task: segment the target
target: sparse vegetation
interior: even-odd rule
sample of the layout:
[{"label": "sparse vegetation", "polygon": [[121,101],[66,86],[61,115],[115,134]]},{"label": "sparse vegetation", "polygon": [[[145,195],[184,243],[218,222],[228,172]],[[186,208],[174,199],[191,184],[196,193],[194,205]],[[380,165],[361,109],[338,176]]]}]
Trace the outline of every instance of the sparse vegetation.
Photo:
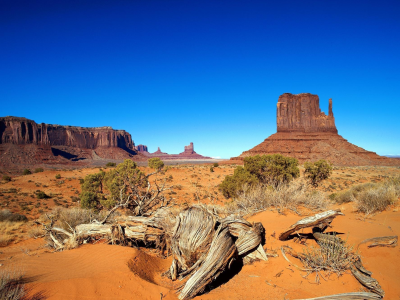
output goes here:
[{"label": "sparse vegetation", "polygon": [[305,171],[304,170],[305,176],[310,182],[311,184],[312,185],[316,187],[318,186],[320,182],[330,177],[332,173],[332,164],[322,159],[314,163],[310,162],[306,162],[304,165]]},{"label": "sparse vegetation", "polygon": [[37,168],[34,170],[34,174],[35,173],[43,172],[45,170],[42,168]]},{"label": "sparse vegetation", "polygon": [[400,195],[400,176],[397,177],[389,178],[382,182],[378,183],[372,183],[372,182],[356,185],[347,190],[332,195],[331,198],[336,202],[340,204],[343,203],[354,202],[358,211],[367,214],[369,214],[380,211],[384,211],[388,206],[396,203]]},{"label": "sparse vegetation", "polygon": [[219,167],[219,165],[216,161],[213,165],[214,168]]},{"label": "sparse vegetation", "polygon": [[51,197],[47,195],[44,191],[38,190],[37,189],[36,194],[37,199],[46,199]]},{"label": "sparse vegetation", "polygon": [[24,222],[28,221],[27,217],[24,215],[13,213],[9,210],[8,209],[4,209],[0,211],[0,222]]},{"label": "sparse vegetation", "polygon": [[154,158],[150,158],[148,161],[148,166],[153,169],[157,170],[161,170],[164,166],[164,163],[160,158],[156,157]]},{"label": "sparse vegetation", "polygon": [[106,167],[115,167],[116,165],[116,163],[110,162],[109,161],[106,165]]},{"label": "sparse vegetation", "polygon": [[23,171],[23,175],[28,175],[33,173],[28,169],[24,169]]},{"label": "sparse vegetation", "polygon": [[61,179],[61,174],[56,174],[55,177],[57,179]]},{"label": "sparse vegetation", "polygon": [[11,181],[12,178],[11,177],[7,175],[3,175],[2,178],[3,180],[7,182]]},{"label": "sparse vegetation", "polygon": [[347,243],[334,243],[328,240],[318,242],[319,247],[310,246],[303,249],[303,253],[298,256],[305,268],[309,270],[307,276],[315,272],[315,280],[318,284],[321,278],[328,278],[332,274],[341,275],[349,269],[352,263],[358,259],[359,255],[354,252],[354,247],[346,244]]},{"label": "sparse vegetation", "polygon": [[226,176],[224,180],[219,186],[220,190],[226,198],[234,198],[239,194],[243,192],[243,185],[253,186],[259,183],[263,184],[272,185],[276,187],[289,182],[295,178],[299,177],[300,173],[297,159],[283,156],[279,154],[275,154],[273,155],[258,155],[250,157],[246,157],[244,160],[244,167],[239,166],[235,170],[233,176]]},{"label": "sparse vegetation", "polygon": [[238,213],[242,215],[245,215],[265,210],[272,207],[281,212],[288,208],[298,214],[298,208],[302,206],[314,210],[321,210],[326,208],[328,204],[324,195],[322,192],[311,189],[309,184],[304,179],[300,178],[292,181],[286,185],[282,183],[276,186],[274,185],[271,186],[260,184],[253,186],[244,186],[244,191],[237,196],[234,201],[228,204],[228,211],[232,213]]}]

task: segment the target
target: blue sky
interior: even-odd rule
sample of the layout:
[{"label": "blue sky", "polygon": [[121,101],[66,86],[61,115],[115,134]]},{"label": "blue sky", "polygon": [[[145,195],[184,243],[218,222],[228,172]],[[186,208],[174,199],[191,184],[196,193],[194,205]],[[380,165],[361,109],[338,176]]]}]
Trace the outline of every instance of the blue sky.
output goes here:
[{"label": "blue sky", "polygon": [[328,112],[328,98],[333,98],[333,109],[339,134],[354,144],[379,154],[400,154],[400,1],[206,1],[140,0],[132,1],[73,1],[40,1],[0,0],[0,116],[11,115],[25,117],[44,123],[90,127],[107,126],[128,131],[136,144],[146,144],[152,153],[159,145],[162,151],[170,153],[183,152],[183,146],[193,142],[198,153],[210,156],[228,158],[251,148],[276,132],[276,103],[279,96],[285,92],[296,93],[308,92],[319,95],[322,110]]}]

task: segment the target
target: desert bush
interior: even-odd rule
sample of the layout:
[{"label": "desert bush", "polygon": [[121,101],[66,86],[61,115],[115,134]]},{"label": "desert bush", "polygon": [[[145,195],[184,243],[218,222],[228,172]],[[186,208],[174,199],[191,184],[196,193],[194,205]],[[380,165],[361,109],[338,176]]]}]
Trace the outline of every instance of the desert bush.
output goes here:
[{"label": "desert bush", "polygon": [[56,174],[55,177],[57,179],[61,179],[61,174]]},{"label": "desert bush", "polygon": [[214,167],[212,165],[210,168],[210,172],[214,172]]},{"label": "desert bush", "polygon": [[35,226],[31,228],[28,232],[28,236],[31,238],[36,238],[34,239],[42,237],[45,235],[44,229],[38,226]]},{"label": "desert bush", "polygon": [[13,222],[24,222],[28,221],[27,217],[24,215],[13,213],[9,210],[8,209],[4,209],[0,211],[0,222],[6,222],[4,221]]},{"label": "desert bush", "polygon": [[213,165],[214,168],[219,167],[219,165],[216,161]]},{"label": "desert bush", "polygon": [[357,210],[363,213],[368,214],[380,211],[384,211],[389,205],[395,204],[398,200],[398,195],[394,186],[390,185],[379,185],[373,188],[367,189],[363,191],[358,194],[355,200]]},{"label": "desert bush", "polygon": [[110,162],[109,161],[106,165],[106,167],[115,167],[116,165],[116,163]]},{"label": "desert bush", "polygon": [[232,213],[238,213],[241,215],[249,214],[265,210],[272,207],[281,211],[288,209],[292,210],[298,213],[298,207],[305,207],[314,210],[321,210],[326,208],[328,204],[326,198],[322,192],[314,190],[304,179],[300,178],[292,181],[287,184],[282,183],[276,186],[272,185],[259,184],[254,186],[245,185],[242,192],[232,202],[228,204],[228,210]]},{"label": "desert bush", "polygon": [[220,184],[219,189],[226,198],[233,198],[243,192],[243,185],[253,186],[259,183],[263,184],[274,185],[275,187],[289,182],[295,178],[299,177],[300,173],[297,159],[283,156],[279,154],[275,154],[273,155],[258,155],[244,158],[244,167],[239,166],[235,170],[233,176],[226,176],[223,182]]},{"label": "desert bush", "polygon": [[305,268],[309,270],[307,276],[314,272],[316,276],[315,281],[318,283],[321,277],[324,278],[328,278],[332,274],[339,276],[346,272],[352,264],[355,261],[359,258],[358,254],[354,252],[354,247],[345,243],[333,243],[328,240],[318,242],[319,247],[309,246],[303,249],[303,253],[298,256]]},{"label": "desert bush", "polygon": [[[157,207],[166,205],[170,200],[167,200],[162,192],[166,189],[165,183],[156,182],[162,179],[155,178],[154,188],[152,188],[153,181],[149,182],[148,177],[155,174],[153,173],[147,175],[139,169],[136,163],[131,160],[126,160],[115,168],[106,173],[102,172],[95,174],[87,175],[82,186],[82,192],[80,196],[82,208],[92,208],[96,209],[109,208],[120,206],[127,208],[136,215],[142,215],[157,208]],[[159,173],[161,170],[159,167],[155,173]]]},{"label": "desert bush", "polygon": [[24,169],[23,171],[23,175],[28,175],[33,173],[28,169]]},{"label": "desert bush", "polygon": [[160,170],[164,167],[164,163],[160,158],[156,157],[154,158],[150,158],[148,161],[148,166],[153,169]]},{"label": "desert bush", "polygon": [[234,170],[234,174],[231,176],[227,175],[219,186],[219,190],[221,191],[225,198],[235,198],[239,194],[243,192],[243,186],[253,186],[259,183],[258,177],[252,174],[243,167],[239,166]]},{"label": "desert bush", "polygon": [[37,199],[46,199],[51,197],[49,196],[44,192],[40,190],[38,190],[37,189],[36,194]]},{"label": "desert bush", "polygon": [[11,177],[7,175],[3,175],[2,179],[7,182],[11,181],[12,178]]},{"label": "desert bush", "polygon": [[43,172],[45,170],[42,168],[37,168],[34,170],[34,174],[35,173]]},{"label": "desert bush", "polygon": [[25,278],[23,273],[17,270],[4,269],[0,271],[0,300],[34,300],[47,299],[42,292],[37,293],[33,293],[29,288],[27,288],[25,284],[30,281]]},{"label": "desert bush", "polygon": [[331,163],[326,161],[322,159],[314,163],[310,162],[305,162],[304,166],[305,170],[304,172],[306,177],[310,182],[313,186],[317,187],[321,181],[325,180],[325,179],[329,178],[332,173],[332,165]]}]

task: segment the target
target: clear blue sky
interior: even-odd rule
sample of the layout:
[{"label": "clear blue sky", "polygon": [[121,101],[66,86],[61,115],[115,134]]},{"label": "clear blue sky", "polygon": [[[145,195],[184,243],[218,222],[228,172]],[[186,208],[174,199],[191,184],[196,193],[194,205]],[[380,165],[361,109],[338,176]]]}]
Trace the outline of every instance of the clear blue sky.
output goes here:
[{"label": "clear blue sky", "polygon": [[322,110],[328,112],[328,98],[333,98],[333,108],[339,133],[350,142],[379,154],[400,154],[400,1],[349,1],[234,1],[112,0],[76,1],[0,0],[0,116],[12,115],[24,117],[45,123],[91,127],[107,126],[128,131],[136,144],[146,144],[152,153],[159,145],[162,151],[176,153],[183,152],[183,146],[193,142],[198,153],[210,156],[228,158],[251,148],[276,132],[276,103],[279,95],[286,92],[297,93],[308,92],[319,95]]}]

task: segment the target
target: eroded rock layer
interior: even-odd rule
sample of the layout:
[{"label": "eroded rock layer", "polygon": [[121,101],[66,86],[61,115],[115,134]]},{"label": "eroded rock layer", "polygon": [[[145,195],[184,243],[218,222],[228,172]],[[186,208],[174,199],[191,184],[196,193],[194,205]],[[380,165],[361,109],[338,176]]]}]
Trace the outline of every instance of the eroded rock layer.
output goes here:
[{"label": "eroded rock layer", "polygon": [[317,95],[307,94],[294,95],[286,93],[279,97],[277,107],[277,132],[266,139],[260,144],[249,150],[244,152],[238,157],[231,158],[231,160],[243,160],[243,158],[248,156],[279,153],[283,155],[297,158],[301,164],[307,161],[316,161],[320,159],[325,159],[331,161],[334,165],[349,166],[372,165],[400,165],[400,161],[377,155],[375,152],[368,151],[349,142],[338,134],[335,124],[332,107],[332,99],[329,100],[329,112],[328,117],[321,111],[319,105],[319,99]]},{"label": "eroded rock layer", "polygon": [[89,128],[70,126],[65,126],[46,124],[43,123],[39,124],[29,119],[16,117],[2,117],[0,120],[0,156],[1,160],[0,167],[25,166],[39,164],[67,164],[72,161],[79,162],[86,160],[113,159],[119,159],[132,158],[144,161],[145,157],[137,152],[130,134],[123,130],[115,130],[110,127],[103,127]]}]

